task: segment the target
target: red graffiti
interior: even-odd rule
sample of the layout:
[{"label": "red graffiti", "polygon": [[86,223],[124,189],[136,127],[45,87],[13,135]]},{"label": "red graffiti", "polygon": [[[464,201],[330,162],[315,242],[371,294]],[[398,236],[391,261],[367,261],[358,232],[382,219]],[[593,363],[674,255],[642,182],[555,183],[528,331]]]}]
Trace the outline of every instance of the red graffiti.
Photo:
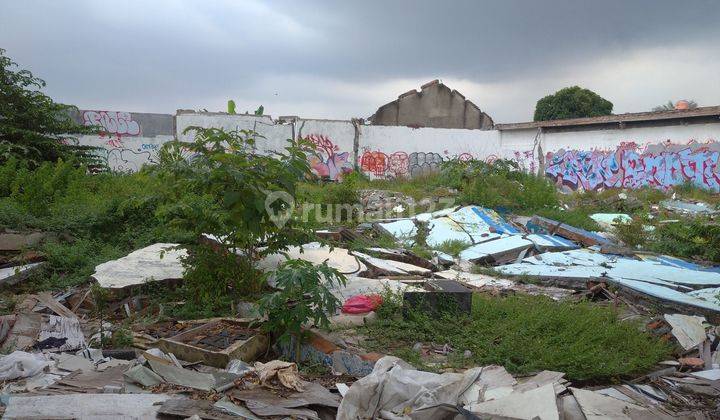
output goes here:
[{"label": "red graffiti", "polygon": [[363,171],[369,172],[377,176],[384,176],[387,167],[388,161],[388,156],[384,153],[377,151],[372,152],[367,150],[361,157],[361,167]]}]

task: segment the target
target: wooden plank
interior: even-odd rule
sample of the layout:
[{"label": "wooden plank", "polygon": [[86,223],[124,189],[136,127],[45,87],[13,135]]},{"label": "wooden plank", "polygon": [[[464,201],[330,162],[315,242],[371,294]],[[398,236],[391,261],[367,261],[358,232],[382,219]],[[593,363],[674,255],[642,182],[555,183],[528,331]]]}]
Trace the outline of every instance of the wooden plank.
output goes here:
[{"label": "wooden plank", "polygon": [[72,318],[77,318],[77,316],[69,309],[55,300],[52,295],[48,292],[42,292],[37,294],[37,299],[55,313],[63,317]]}]

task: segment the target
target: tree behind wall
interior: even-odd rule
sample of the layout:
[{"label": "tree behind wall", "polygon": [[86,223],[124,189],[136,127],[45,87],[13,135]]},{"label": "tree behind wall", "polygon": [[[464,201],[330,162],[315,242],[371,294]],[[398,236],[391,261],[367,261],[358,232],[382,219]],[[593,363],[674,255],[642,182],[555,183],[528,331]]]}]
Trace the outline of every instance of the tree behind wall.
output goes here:
[{"label": "tree behind wall", "polygon": [[98,157],[93,153],[95,147],[71,145],[73,138],[70,134],[94,133],[96,129],[78,124],[70,116],[69,111],[75,107],[55,102],[39,90],[46,86],[44,81],[35,77],[27,70],[16,70],[17,64],[5,55],[5,50],[0,49],[0,164],[14,157],[26,162],[31,166],[36,166],[45,161],[67,160],[77,158],[84,163],[98,163]]},{"label": "tree behind wall", "polygon": [[594,92],[577,86],[573,86],[564,88],[551,95],[546,96],[537,102],[534,117],[534,121],[542,121],[571,118],[591,117],[609,115],[612,113],[613,105],[611,102],[601,97]]}]

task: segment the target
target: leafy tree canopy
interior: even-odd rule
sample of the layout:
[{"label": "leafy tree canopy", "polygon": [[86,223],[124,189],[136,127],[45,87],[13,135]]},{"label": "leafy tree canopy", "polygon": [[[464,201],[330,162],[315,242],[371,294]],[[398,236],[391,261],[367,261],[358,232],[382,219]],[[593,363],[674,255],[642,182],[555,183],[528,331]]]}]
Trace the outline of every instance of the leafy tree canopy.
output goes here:
[{"label": "leafy tree canopy", "polygon": [[72,134],[92,133],[97,130],[92,127],[86,127],[75,122],[71,117],[69,111],[76,108],[71,106],[57,103],[39,90],[46,86],[44,81],[33,76],[29,70],[17,70],[17,64],[5,55],[5,50],[0,49],[0,164],[12,158],[21,160],[34,167],[45,161],[69,160],[76,158],[85,163],[97,163],[98,158],[93,152],[96,148],[74,145]]},{"label": "leafy tree canopy", "polygon": [[590,90],[582,88],[578,86],[573,86],[564,88],[551,95],[546,96],[537,102],[534,117],[534,121],[542,121],[571,118],[591,117],[608,115],[612,114],[613,104]]}]

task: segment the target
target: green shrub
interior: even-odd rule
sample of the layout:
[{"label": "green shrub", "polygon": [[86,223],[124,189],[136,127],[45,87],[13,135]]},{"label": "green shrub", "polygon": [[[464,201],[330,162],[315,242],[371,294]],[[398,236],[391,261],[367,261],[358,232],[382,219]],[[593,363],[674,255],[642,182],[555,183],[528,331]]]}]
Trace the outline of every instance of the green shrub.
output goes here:
[{"label": "green shrub", "polygon": [[546,178],[534,175],[518,170],[509,171],[502,169],[475,174],[463,192],[462,201],[492,208],[502,208],[515,211],[528,211],[555,207],[559,204],[558,195],[554,185]]}]

